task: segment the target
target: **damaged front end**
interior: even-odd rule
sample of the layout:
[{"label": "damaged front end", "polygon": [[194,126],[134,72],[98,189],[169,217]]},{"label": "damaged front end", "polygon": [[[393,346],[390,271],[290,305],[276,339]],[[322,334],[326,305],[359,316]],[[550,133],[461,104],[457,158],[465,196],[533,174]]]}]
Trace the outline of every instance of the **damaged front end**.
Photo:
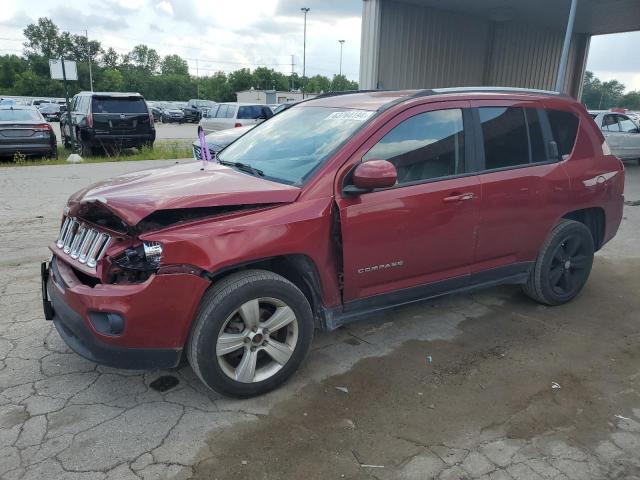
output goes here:
[{"label": "damaged front end", "polygon": [[156,211],[144,218],[135,226],[128,225],[97,200],[83,204],[74,210],[68,210],[69,214],[64,217],[58,239],[51,247],[52,251],[66,261],[83,284],[93,287],[98,284],[134,284],[146,281],[151,275],[159,273],[187,273],[201,276],[207,273],[191,265],[162,265],[164,245],[157,241],[143,241],[140,237],[148,233],[197,221],[205,220],[273,207],[273,205],[246,205],[190,208]]}]

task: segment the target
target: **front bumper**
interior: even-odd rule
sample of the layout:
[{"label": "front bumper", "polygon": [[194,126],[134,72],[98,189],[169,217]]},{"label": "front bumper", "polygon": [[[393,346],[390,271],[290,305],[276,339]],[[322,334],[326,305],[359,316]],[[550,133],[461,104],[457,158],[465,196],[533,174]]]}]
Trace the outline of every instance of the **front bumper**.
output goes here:
[{"label": "front bumper", "polygon": [[[51,320],[65,343],[78,354],[94,362],[118,368],[133,369],[158,369],[175,367],[179,364],[192,319],[201,297],[210,282],[194,275],[184,274],[173,274],[153,276],[143,284],[125,285],[97,285],[93,288],[81,283],[75,275],[72,268],[54,257],[50,264],[43,264],[41,269],[43,303],[45,318]],[[114,313],[124,318],[124,331],[118,335],[108,335],[97,330],[91,319],[96,313]]]}]

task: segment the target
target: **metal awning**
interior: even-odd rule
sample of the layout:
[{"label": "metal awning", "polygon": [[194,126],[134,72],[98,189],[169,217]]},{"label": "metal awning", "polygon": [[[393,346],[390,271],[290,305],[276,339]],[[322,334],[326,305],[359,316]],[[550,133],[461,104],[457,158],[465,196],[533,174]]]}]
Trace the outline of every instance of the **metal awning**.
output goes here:
[{"label": "metal awning", "polygon": [[[495,21],[518,21],[535,24],[557,30],[564,31],[567,25],[567,18],[570,6],[570,0],[454,0],[402,0],[408,3],[412,3],[489,19]],[[579,0],[575,21],[574,32],[583,34],[596,35],[640,30],[640,0]]]}]

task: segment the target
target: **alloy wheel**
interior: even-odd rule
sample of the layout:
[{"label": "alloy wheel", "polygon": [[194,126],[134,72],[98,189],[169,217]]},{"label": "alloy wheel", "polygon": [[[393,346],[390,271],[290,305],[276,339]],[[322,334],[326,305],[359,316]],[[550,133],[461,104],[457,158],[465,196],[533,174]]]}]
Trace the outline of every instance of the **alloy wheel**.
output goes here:
[{"label": "alloy wheel", "polygon": [[572,294],[581,288],[585,281],[589,273],[592,255],[587,245],[582,240],[579,235],[569,235],[561,242],[557,246],[552,259],[548,276],[550,286],[556,294],[564,296]]},{"label": "alloy wheel", "polygon": [[219,366],[228,377],[238,382],[247,383],[261,382],[273,376],[286,365],[293,354],[298,340],[298,321],[293,310],[282,301],[274,298],[265,297],[250,300],[244,303],[229,316],[224,323],[218,336],[215,353]]}]

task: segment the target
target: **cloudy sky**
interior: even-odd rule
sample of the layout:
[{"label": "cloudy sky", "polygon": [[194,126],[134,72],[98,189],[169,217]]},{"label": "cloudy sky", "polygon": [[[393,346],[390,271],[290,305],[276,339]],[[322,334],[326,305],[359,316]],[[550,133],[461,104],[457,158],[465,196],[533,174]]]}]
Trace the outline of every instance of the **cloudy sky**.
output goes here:
[{"label": "cloudy sky", "polygon": [[[0,54],[22,52],[22,29],[42,15],[51,18],[63,29],[80,34],[87,28],[90,38],[100,40],[104,46],[112,46],[120,53],[126,53],[135,45],[145,43],[162,54],[176,53],[187,59],[192,73],[196,74],[196,63],[201,76],[220,70],[231,71],[239,68],[265,65],[284,72],[290,72],[293,54],[296,72],[302,74],[302,47],[303,27],[301,6],[310,7],[307,28],[307,75],[322,74],[330,77],[339,71],[339,40],[344,39],[343,73],[353,80],[358,80],[359,59],[361,0],[33,0],[27,3],[23,0],[0,0]],[[617,78],[627,85],[628,89],[640,89],[640,32],[592,38],[588,68],[604,79]]]}]

